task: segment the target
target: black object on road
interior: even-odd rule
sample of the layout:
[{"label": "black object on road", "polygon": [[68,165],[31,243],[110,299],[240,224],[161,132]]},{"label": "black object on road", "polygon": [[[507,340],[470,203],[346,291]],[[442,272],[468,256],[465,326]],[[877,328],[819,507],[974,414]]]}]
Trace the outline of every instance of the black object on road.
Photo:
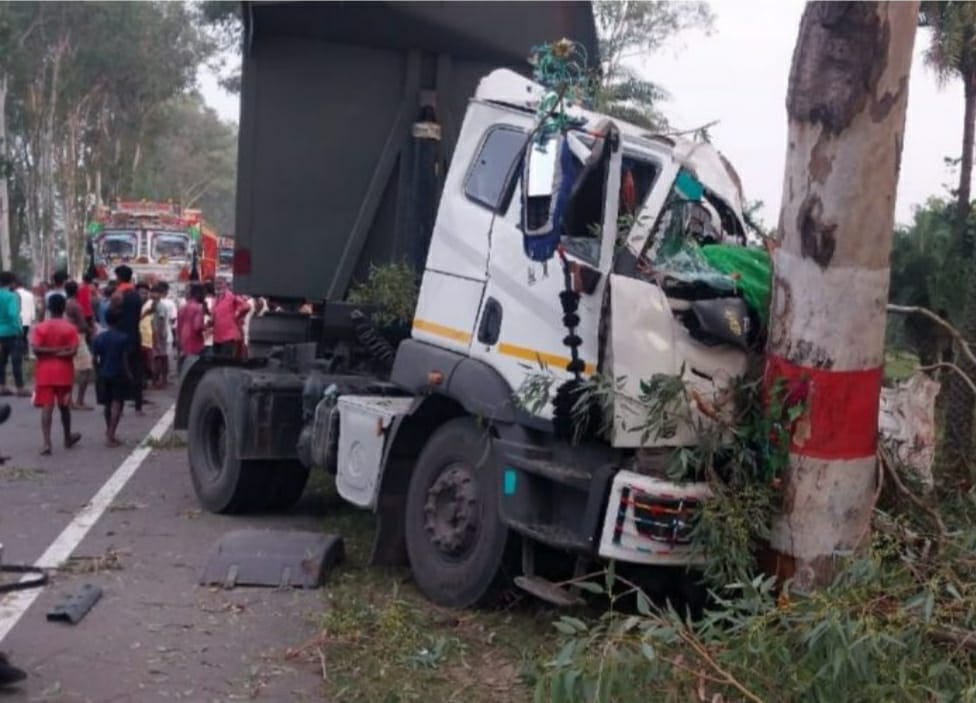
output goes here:
[{"label": "black object on road", "polygon": [[103,590],[98,586],[91,584],[83,584],[77,592],[47,613],[47,621],[61,621],[76,624],[82,619],[100,598]]},{"label": "black object on road", "polygon": [[10,686],[26,679],[27,675],[24,671],[12,665],[4,654],[0,653],[0,688],[4,688]]},{"label": "black object on road", "polygon": [[201,576],[201,585],[220,585],[226,588],[238,586],[254,586],[316,588],[322,583],[329,568],[343,559],[344,547],[341,537],[315,532],[268,530],[237,530],[224,535],[215,546]]}]

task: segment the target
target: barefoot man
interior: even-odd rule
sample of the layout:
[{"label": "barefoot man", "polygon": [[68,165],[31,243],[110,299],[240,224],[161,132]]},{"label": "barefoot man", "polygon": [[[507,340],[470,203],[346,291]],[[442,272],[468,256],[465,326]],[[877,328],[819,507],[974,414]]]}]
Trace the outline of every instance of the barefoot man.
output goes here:
[{"label": "barefoot man", "polygon": [[41,420],[43,440],[42,455],[50,455],[52,451],[51,434],[54,406],[58,406],[63,429],[65,448],[72,448],[81,438],[80,434],[71,432],[71,405],[74,380],[74,359],[80,339],[76,327],[64,319],[66,300],[63,294],[57,293],[47,299],[47,319],[35,326],[31,333],[31,341],[36,360],[34,405],[42,409]]}]

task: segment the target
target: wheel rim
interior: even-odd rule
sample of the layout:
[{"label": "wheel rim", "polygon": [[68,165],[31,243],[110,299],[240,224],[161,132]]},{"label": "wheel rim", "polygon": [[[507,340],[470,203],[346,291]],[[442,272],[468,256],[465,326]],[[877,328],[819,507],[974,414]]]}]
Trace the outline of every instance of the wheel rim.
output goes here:
[{"label": "wheel rim", "polygon": [[477,541],[481,526],[477,482],[471,468],[463,463],[456,462],[445,466],[428,489],[424,509],[424,527],[430,541],[442,557],[453,561],[461,560],[472,551]]},{"label": "wheel rim", "polygon": [[223,471],[224,463],[227,453],[227,441],[226,422],[223,413],[219,407],[214,406],[207,409],[202,423],[206,462],[205,462],[206,478],[211,481],[215,481]]}]

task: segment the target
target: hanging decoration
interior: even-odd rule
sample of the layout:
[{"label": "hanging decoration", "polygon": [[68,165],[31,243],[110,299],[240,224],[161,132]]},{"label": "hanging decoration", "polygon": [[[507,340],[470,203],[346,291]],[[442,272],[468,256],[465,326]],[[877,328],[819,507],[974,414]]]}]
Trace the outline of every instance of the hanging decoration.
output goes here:
[{"label": "hanging decoration", "polygon": [[191,267],[189,278],[190,281],[199,281],[200,277],[198,263],[197,247],[195,245],[192,250]]},{"label": "hanging decoration", "polygon": [[90,236],[86,243],[86,254],[88,262],[85,273],[93,279],[98,278],[98,272],[95,260],[95,252],[93,238]]},{"label": "hanging decoration", "polygon": [[558,41],[534,47],[529,61],[533,68],[533,79],[546,90],[537,109],[538,126],[536,133],[536,143],[545,144],[552,136],[582,123],[582,119],[570,117],[566,112],[567,106],[573,104],[585,105],[589,103],[592,83],[587,69],[588,57],[585,49],[580,43],[564,38]]},{"label": "hanging decoration", "polygon": [[87,233],[90,238],[94,237],[101,233],[103,229],[102,223],[95,221],[93,221],[88,224],[86,229]]}]

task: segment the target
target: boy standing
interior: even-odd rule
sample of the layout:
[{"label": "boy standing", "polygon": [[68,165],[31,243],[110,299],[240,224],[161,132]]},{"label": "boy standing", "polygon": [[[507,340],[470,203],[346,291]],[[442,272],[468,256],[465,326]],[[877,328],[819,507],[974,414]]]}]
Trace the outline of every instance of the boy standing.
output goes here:
[{"label": "boy standing", "polygon": [[35,326],[31,334],[31,341],[36,360],[34,406],[42,409],[41,419],[43,442],[42,456],[52,454],[51,433],[54,405],[58,405],[63,429],[65,448],[71,448],[81,440],[81,434],[71,432],[71,415],[70,408],[74,378],[74,359],[79,343],[79,335],[74,325],[63,319],[66,305],[65,296],[56,293],[47,299],[47,319]]},{"label": "boy standing", "polygon": [[120,328],[121,315],[117,310],[111,309],[106,313],[108,329],[99,334],[94,341],[93,346],[98,374],[98,388],[99,402],[104,405],[106,428],[106,444],[110,447],[117,447],[122,444],[117,437],[117,430],[123,410],[124,402],[129,392],[130,374],[128,367],[129,353],[129,338]]}]

